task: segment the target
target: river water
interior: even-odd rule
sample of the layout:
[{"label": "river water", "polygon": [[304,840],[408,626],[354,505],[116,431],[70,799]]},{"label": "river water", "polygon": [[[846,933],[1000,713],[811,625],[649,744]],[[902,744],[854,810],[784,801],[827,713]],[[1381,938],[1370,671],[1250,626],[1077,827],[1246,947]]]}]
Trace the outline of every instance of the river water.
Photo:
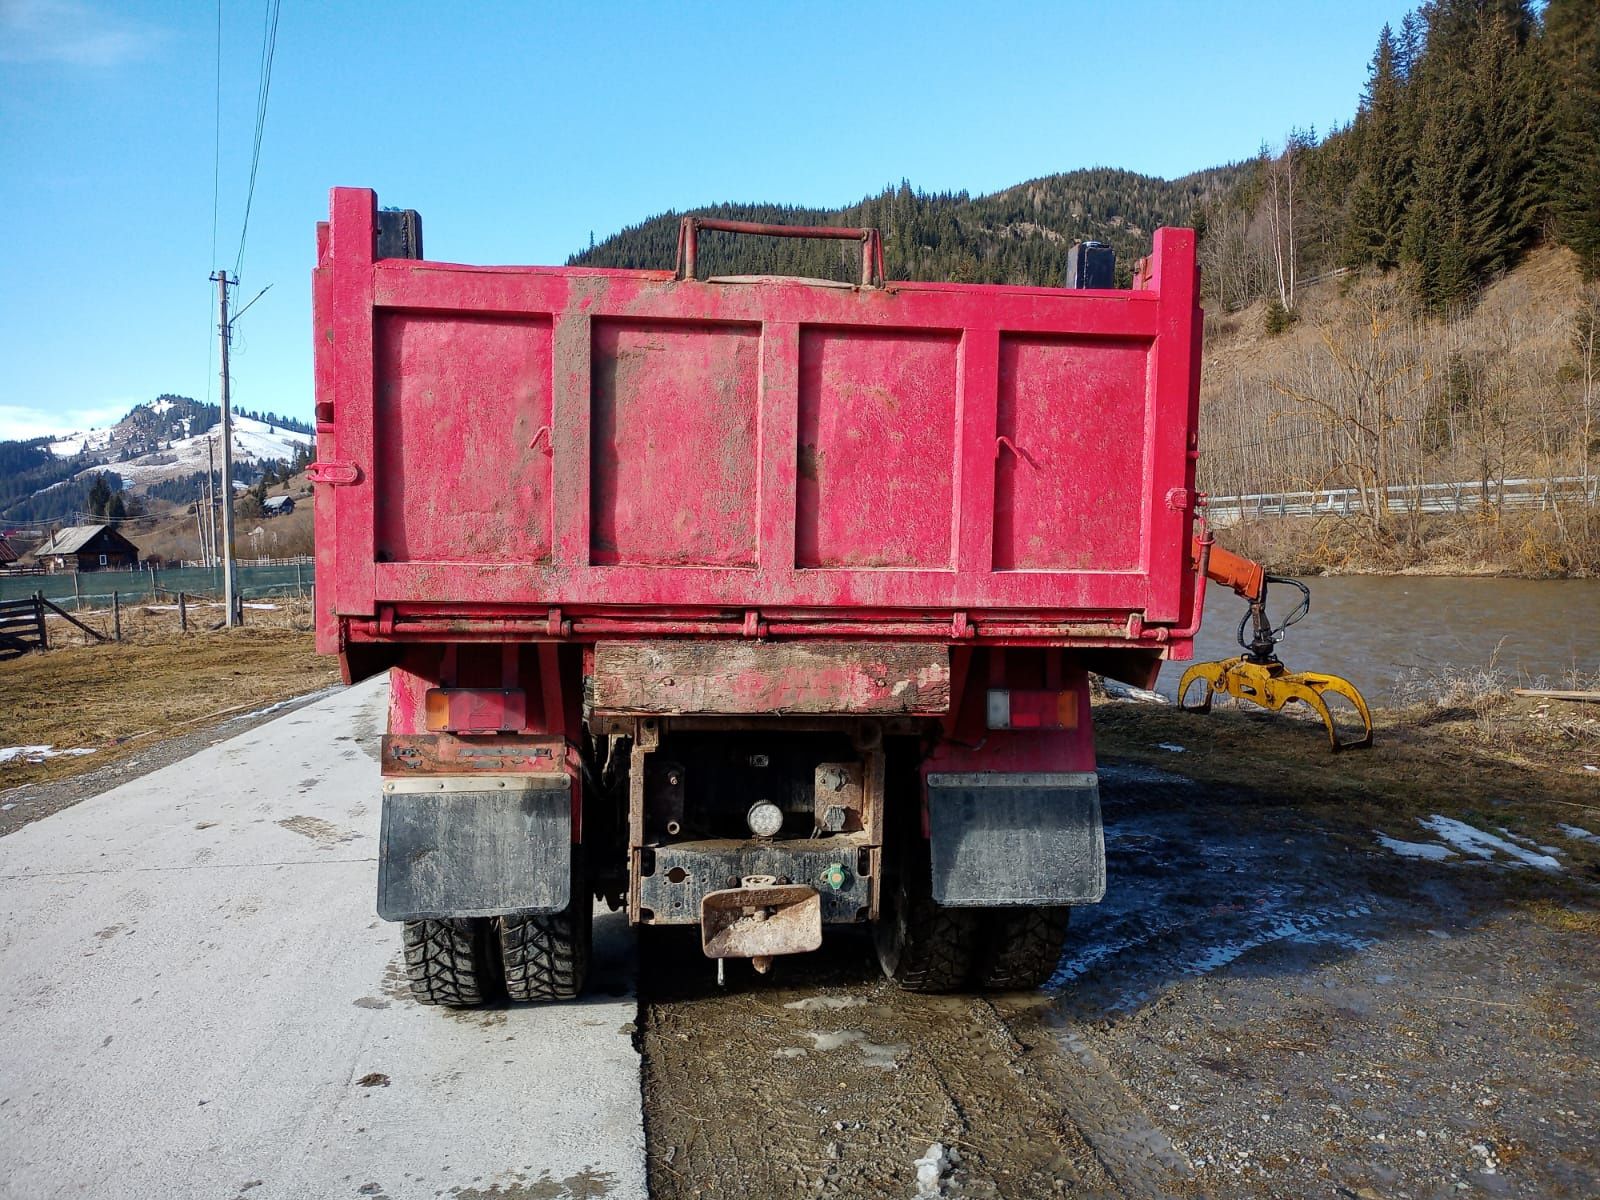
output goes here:
[{"label": "river water", "polygon": [[[1376,705],[1396,700],[1396,682],[1419,672],[1425,675],[1492,667],[1520,685],[1564,687],[1574,670],[1592,681],[1600,672],[1600,580],[1533,580],[1399,576],[1348,576],[1305,579],[1313,594],[1310,615],[1290,629],[1278,652],[1290,670],[1317,670],[1347,676]],[[1194,649],[1196,662],[1240,654],[1234,636],[1246,602],[1214,584],[1208,591],[1204,621]],[[1172,695],[1186,663],[1170,663],[1162,671],[1159,690]],[[1270,591],[1275,618],[1298,596],[1292,588],[1282,587]]]}]

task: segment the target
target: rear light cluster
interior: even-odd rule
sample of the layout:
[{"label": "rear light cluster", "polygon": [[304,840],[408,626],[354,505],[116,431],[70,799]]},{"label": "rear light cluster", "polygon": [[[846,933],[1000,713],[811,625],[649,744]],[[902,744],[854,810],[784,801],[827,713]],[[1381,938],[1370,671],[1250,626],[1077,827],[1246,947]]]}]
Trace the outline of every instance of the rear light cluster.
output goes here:
[{"label": "rear light cluster", "polygon": [[526,695],[522,689],[432,688],[427,691],[425,698],[426,727],[431,732],[446,732],[470,735],[520,731],[526,727]]},{"label": "rear light cluster", "polygon": [[1078,693],[1074,691],[992,689],[987,692],[987,727],[992,730],[1023,729],[1076,729],[1078,725]]}]

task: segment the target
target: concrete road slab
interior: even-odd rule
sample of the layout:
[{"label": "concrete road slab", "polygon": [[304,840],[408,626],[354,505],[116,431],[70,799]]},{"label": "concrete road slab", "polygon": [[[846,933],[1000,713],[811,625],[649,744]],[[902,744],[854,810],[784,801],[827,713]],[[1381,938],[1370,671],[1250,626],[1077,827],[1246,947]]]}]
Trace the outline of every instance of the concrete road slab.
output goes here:
[{"label": "concrete road slab", "polygon": [[571,1005],[455,1012],[418,1006],[406,992],[398,929],[373,916],[378,815],[376,758],[387,693],[380,679],[337,694],[0,839],[0,1197],[196,1197],[265,1200],[308,1197],[644,1197],[645,1175],[631,952],[627,930],[612,914],[596,915],[596,981],[586,999]]}]

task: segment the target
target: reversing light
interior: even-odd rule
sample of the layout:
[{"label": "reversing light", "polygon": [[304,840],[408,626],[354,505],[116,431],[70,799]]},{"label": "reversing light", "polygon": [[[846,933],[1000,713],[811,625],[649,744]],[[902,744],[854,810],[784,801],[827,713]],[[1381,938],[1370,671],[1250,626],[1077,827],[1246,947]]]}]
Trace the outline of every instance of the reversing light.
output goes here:
[{"label": "reversing light", "polygon": [[987,727],[992,730],[1025,729],[1076,729],[1078,725],[1078,693],[1074,691],[1059,691],[1004,689],[990,689],[987,694]]},{"label": "reversing light", "polygon": [[747,823],[752,833],[757,837],[768,838],[776,836],[781,829],[783,820],[783,812],[777,805],[767,800],[757,800],[747,812]]}]

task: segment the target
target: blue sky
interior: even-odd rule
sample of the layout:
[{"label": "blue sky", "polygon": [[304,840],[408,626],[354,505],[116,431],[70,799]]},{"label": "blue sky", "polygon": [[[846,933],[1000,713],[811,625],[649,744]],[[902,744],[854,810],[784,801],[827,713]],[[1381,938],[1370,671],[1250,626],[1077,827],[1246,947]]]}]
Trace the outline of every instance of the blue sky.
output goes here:
[{"label": "blue sky", "polygon": [[[316,4],[283,0],[268,118],[242,274],[242,300],[273,287],[240,323],[235,342],[235,403],[308,418],[312,406],[309,283],[314,231],[332,185],[373,186],[383,202],[423,213],[429,257],[465,262],[558,263],[588,242],[657,212],[727,199],[846,204],[904,177],[922,189],[984,192],[1075,167],[1110,165],[1168,177],[1247,156],[1296,125],[1324,129],[1351,116],[1380,27],[1403,16],[1404,2],[1006,3],[734,5],[370,3]],[[102,424],[164,391],[206,397],[214,360],[212,268],[236,259],[249,169],[264,3],[223,0],[221,179],[215,259],[212,251],[216,5],[93,0],[0,0],[0,208],[7,233],[0,266],[0,439]]]}]

